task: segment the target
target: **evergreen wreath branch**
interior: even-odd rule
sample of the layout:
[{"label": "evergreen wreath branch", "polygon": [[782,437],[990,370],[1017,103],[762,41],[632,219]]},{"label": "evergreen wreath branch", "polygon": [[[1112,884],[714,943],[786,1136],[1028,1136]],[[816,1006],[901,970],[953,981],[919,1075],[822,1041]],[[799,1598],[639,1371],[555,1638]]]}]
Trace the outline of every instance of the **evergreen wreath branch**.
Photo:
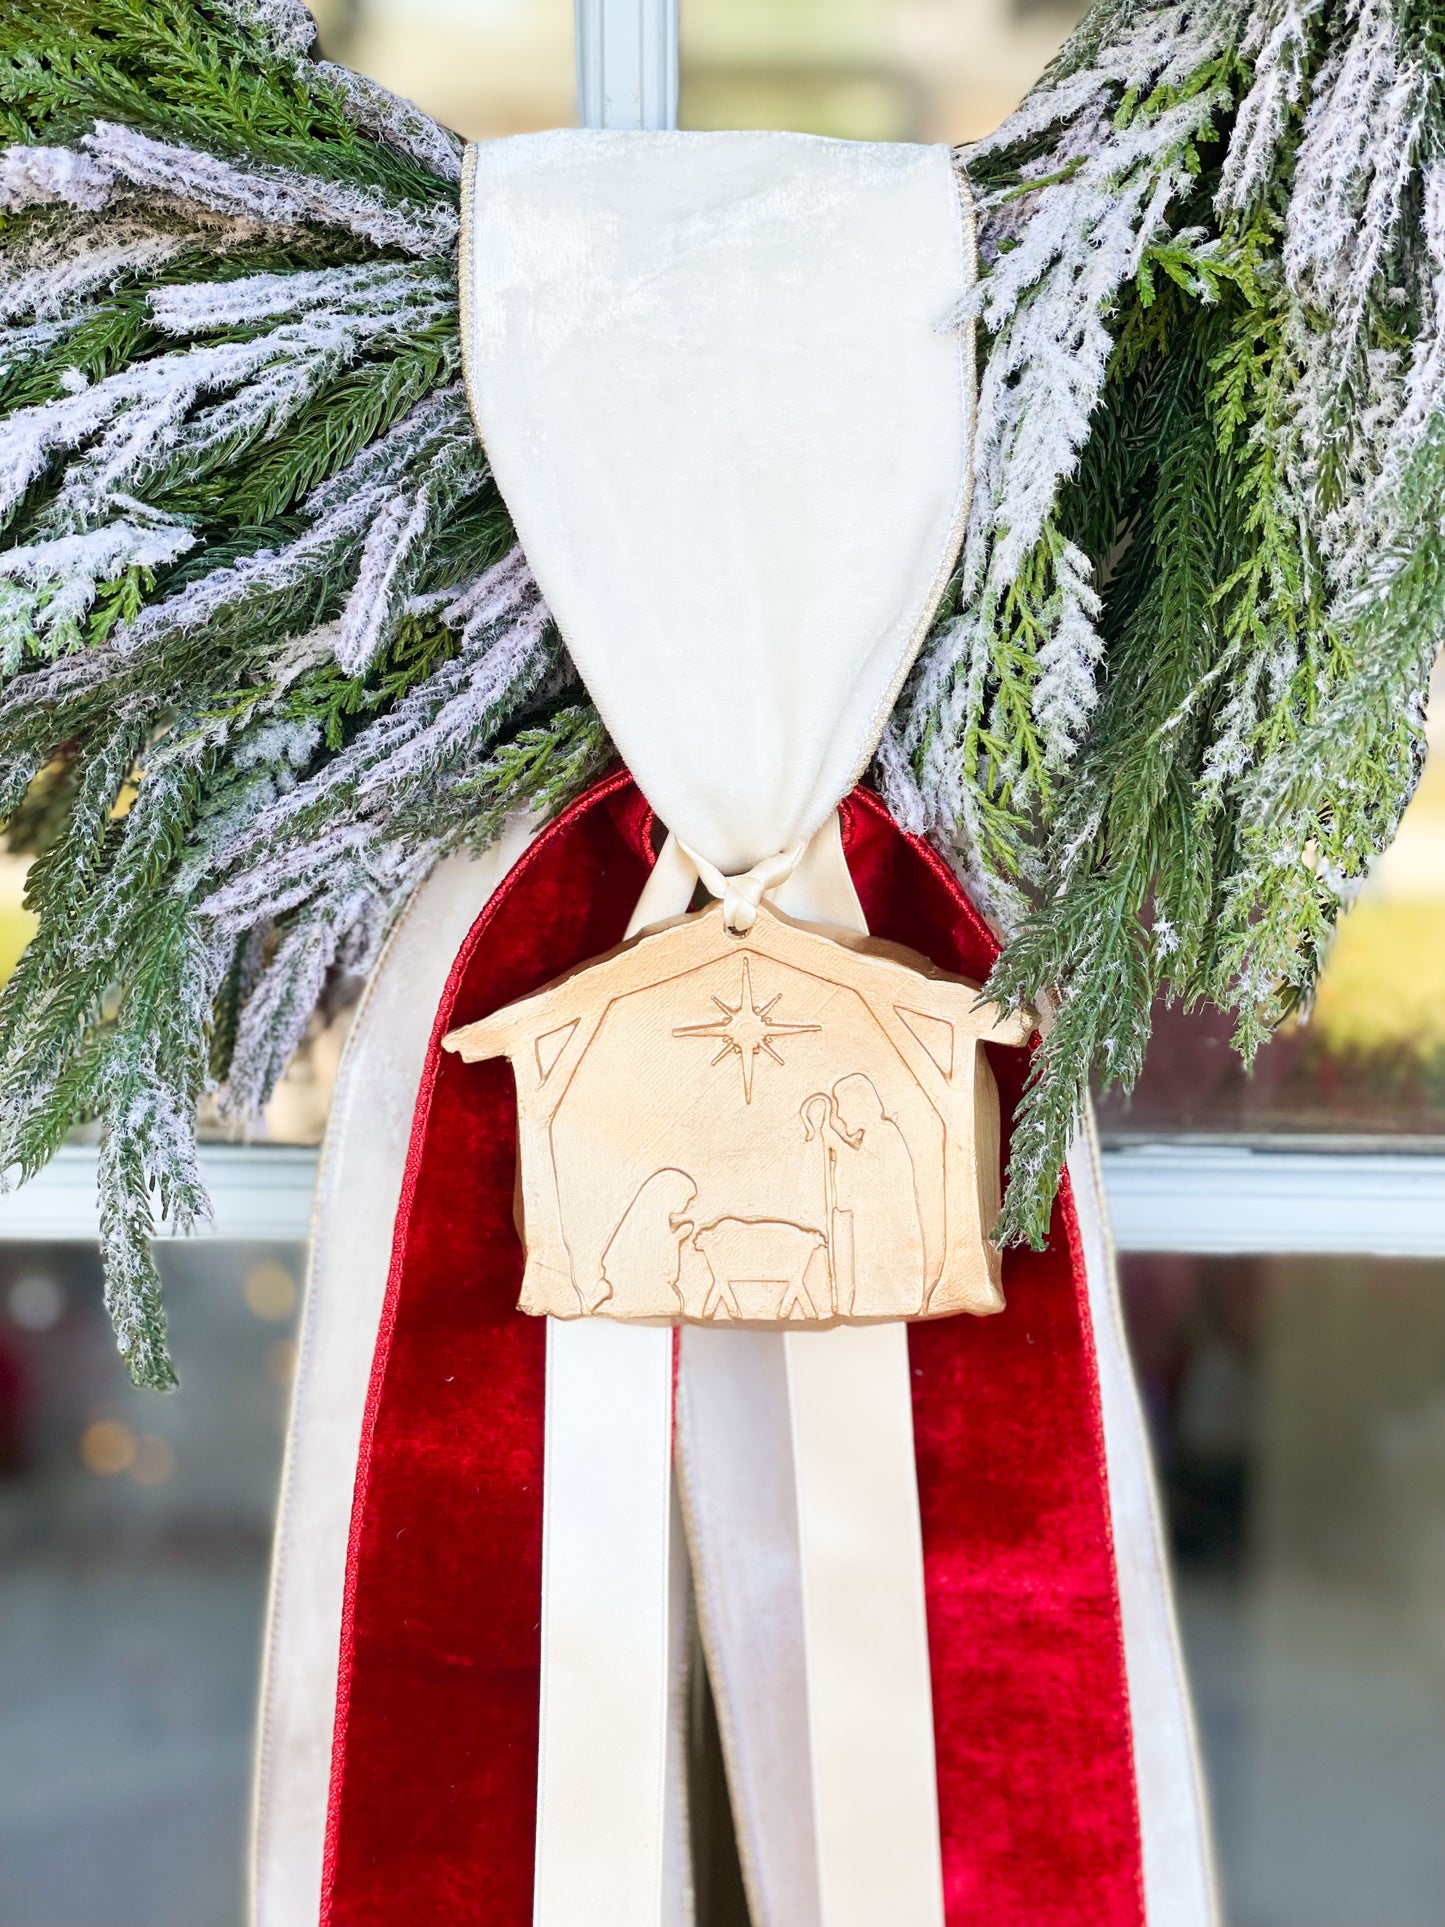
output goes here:
[{"label": "evergreen wreath branch", "polygon": [[961,157],[982,199],[980,475],[952,617],[929,638],[879,772],[891,801],[950,852],[1008,939],[989,988],[1010,1006],[1059,999],[1016,1124],[1000,1237],[1042,1243],[1067,1148],[1090,1084],[1136,1078],[1159,998],[1229,1009],[1247,1059],[1284,1015],[1309,1003],[1337,917],[1393,833],[1421,770],[1425,693],[1445,620],[1440,541],[1445,267],[1445,11],[1436,0],[1226,0],[1113,6],[1105,0],[1010,122]]},{"label": "evergreen wreath branch", "polygon": [[27,893],[39,928],[0,1002],[0,1164],[14,1180],[36,1171],[79,1119],[101,1122],[102,1251],[119,1347],[140,1383],[173,1383],[150,1240],[158,1217],[184,1227],[208,1210],[195,1149],[195,1108],[208,1090],[244,1120],[260,1110],[333,978],[367,970],[403,901],[441,853],[494,838],[508,809],[555,810],[607,760],[607,739],[576,683],[515,541],[462,400],[455,270],[460,143],[407,104],[314,56],[311,18],[296,0],[17,0],[0,26],[0,594],[0,792],[11,846],[35,852]]}]

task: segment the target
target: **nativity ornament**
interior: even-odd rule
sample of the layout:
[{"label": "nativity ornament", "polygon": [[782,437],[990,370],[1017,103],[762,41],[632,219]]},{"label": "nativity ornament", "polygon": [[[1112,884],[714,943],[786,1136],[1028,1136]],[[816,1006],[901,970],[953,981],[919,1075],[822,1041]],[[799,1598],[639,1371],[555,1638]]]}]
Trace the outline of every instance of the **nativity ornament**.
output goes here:
[{"label": "nativity ornament", "polygon": [[649,932],[531,997],[447,1035],[445,1046],[470,1062],[507,1055],[517,1080],[521,1167],[519,1223],[527,1254],[520,1309],[561,1318],[817,1325],[995,1312],[1003,1307],[1000,1254],[988,1240],[999,1205],[998,1091],[980,1044],[1023,1045],[1032,1021],[980,1001],[979,986],[950,976],[901,946],[794,920],[763,903],[746,933],[729,931],[722,901]]}]

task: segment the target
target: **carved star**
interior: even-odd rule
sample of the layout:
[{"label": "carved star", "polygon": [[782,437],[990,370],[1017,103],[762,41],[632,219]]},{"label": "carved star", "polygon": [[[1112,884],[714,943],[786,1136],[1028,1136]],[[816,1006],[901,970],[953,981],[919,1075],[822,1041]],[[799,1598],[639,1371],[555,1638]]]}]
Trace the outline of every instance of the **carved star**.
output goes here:
[{"label": "carved star", "polygon": [[749,958],[745,954],[741,961],[740,999],[735,1006],[714,995],[712,1000],[723,1015],[710,1023],[674,1029],[674,1036],[694,1036],[718,1040],[721,1046],[711,1064],[715,1066],[735,1051],[740,1061],[745,1101],[750,1104],[756,1063],[759,1053],[765,1051],[781,1066],[784,1062],[773,1041],[784,1035],[817,1032],[822,1027],[816,1024],[784,1024],[770,1016],[783,993],[779,992],[763,1006],[756,1005],[751,980]]}]

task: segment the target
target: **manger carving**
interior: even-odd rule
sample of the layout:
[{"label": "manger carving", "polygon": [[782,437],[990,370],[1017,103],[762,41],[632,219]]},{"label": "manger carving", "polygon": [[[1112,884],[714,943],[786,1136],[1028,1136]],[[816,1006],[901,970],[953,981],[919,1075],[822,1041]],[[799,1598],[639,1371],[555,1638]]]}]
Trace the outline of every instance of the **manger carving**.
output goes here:
[{"label": "manger carving", "polygon": [[470,1061],[506,1054],[514,1064],[519,1102],[522,1228],[527,1254],[521,1308],[562,1317],[828,1324],[994,1311],[1002,1307],[998,1255],[988,1240],[999,1198],[997,1092],[979,1042],[1024,1043],[1029,1021],[978,1003],[978,986],[945,975],[901,947],[793,921],[765,906],[745,937],[727,932],[719,905],[651,931],[548,989],[450,1035],[444,1043]]}]

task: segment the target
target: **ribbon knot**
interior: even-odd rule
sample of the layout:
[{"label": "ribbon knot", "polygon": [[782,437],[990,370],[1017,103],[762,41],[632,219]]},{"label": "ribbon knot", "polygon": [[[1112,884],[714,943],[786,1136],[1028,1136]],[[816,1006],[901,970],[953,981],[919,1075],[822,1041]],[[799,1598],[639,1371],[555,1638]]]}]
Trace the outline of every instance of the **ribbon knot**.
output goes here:
[{"label": "ribbon knot", "polygon": [[755,922],[758,908],[764,896],[791,877],[808,843],[805,837],[784,851],[762,859],[745,872],[728,876],[688,845],[679,843],[683,852],[695,866],[701,881],[712,895],[722,900],[725,928],[738,934],[746,934]]}]

